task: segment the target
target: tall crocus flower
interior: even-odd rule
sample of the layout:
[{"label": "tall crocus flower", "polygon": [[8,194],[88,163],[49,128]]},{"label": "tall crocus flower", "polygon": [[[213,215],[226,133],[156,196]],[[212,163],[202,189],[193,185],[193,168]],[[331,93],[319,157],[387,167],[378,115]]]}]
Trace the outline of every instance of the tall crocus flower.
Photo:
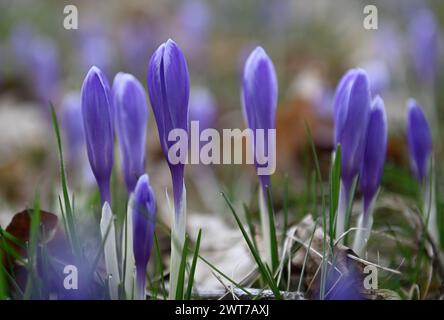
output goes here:
[{"label": "tall crocus flower", "polygon": [[426,222],[430,233],[434,239],[438,241],[439,234],[438,229],[436,212],[434,179],[433,174],[428,175],[432,164],[432,140],[430,128],[427,120],[421,108],[414,99],[409,99],[407,103],[407,137],[410,154],[410,158],[413,172],[421,185],[423,189],[423,198],[424,202],[423,213],[426,218]]},{"label": "tall crocus flower", "polygon": [[365,142],[371,99],[368,76],[364,70],[360,69],[350,69],[342,78],[337,86],[334,101],[335,144],[341,144],[341,179],[340,200],[338,209],[336,229],[336,234],[340,236],[344,233],[346,209],[349,198],[352,185],[359,173],[364,155]]},{"label": "tall crocus flower", "polygon": [[137,180],[144,172],[146,134],[148,117],[148,108],[145,93],[143,88],[139,81],[132,75],[123,73],[118,73],[115,77],[112,90],[113,94],[113,106],[115,113],[115,125],[119,144],[125,182],[127,187],[128,193],[130,193],[134,190]]},{"label": "tall crocus flower", "polygon": [[372,216],[373,212],[373,205],[379,186],[386,155],[387,143],[387,122],[384,102],[380,96],[376,96],[372,103],[367,130],[364,155],[361,172],[360,179],[361,190],[363,194],[363,212],[359,219],[357,231],[353,248],[355,252],[360,256],[370,235],[373,220]]},{"label": "tall crocus flower", "polygon": [[133,237],[133,251],[136,269],[136,297],[139,299],[145,299],[145,286],[147,265],[150,257],[153,240],[155,226],[156,212],[156,202],[154,192],[150,184],[148,175],[144,174],[138,180],[135,188],[133,201],[132,202],[132,215]]},{"label": "tall crocus flower", "polygon": [[93,66],[89,71],[83,83],[81,91],[81,97],[83,121],[88,158],[94,175],[98,184],[100,192],[102,204],[106,202],[110,203],[110,179],[113,163],[113,147],[114,143],[113,132],[112,112],[110,102],[110,91],[109,84],[103,73],[97,67]]},{"label": "tall crocus flower", "polygon": [[[270,167],[270,163],[263,163],[260,157],[271,154],[275,152],[275,141],[269,141],[269,138],[276,136],[273,134],[269,137],[269,133],[274,133],[276,129],[275,118],[277,105],[278,87],[277,79],[275,69],[273,63],[262,47],[257,47],[250,55],[246,61],[243,74],[242,95],[243,114],[247,125],[253,132],[253,152],[254,162],[258,170],[259,178],[261,186],[260,191],[260,206],[262,231],[266,248],[267,260],[271,267],[272,246],[271,246],[267,200],[267,188],[271,187],[270,182],[270,174],[266,172],[259,173],[265,167]],[[263,139],[259,141],[258,132],[261,128],[264,132]]]},{"label": "tall crocus flower", "polygon": [[189,77],[186,60],[181,50],[173,40],[170,39],[158,48],[151,58],[148,70],[148,87],[149,95],[154,114],[157,124],[161,146],[168,163],[171,172],[172,178],[174,202],[174,210],[175,212],[172,227],[172,248],[170,268],[170,298],[174,297],[176,291],[181,254],[185,236],[186,212],[186,193],[184,183],[184,163],[186,158],[186,154],[181,154],[182,161],[177,162],[171,160],[168,154],[170,148],[175,142],[168,139],[169,134],[175,129],[181,129],[188,133],[188,115],[189,85]]}]

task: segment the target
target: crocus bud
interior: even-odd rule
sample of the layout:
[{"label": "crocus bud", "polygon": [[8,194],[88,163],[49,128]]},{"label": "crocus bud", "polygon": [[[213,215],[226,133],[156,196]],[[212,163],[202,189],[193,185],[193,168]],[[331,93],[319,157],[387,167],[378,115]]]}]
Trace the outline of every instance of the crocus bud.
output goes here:
[{"label": "crocus bud", "polygon": [[[169,39],[168,41],[159,46],[151,58],[148,71],[148,90],[150,99],[158,129],[161,147],[169,165],[172,174],[175,204],[176,208],[180,207],[183,190],[184,166],[184,161],[173,165],[168,156],[169,148],[176,142],[168,140],[168,135],[174,129],[182,129],[188,132],[188,116],[189,86],[189,76],[185,58],[181,50],[173,40]],[[180,155],[185,159],[186,154]]]},{"label": "crocus bud", "polygon": [[134,197],[132,204],[133,242],[133,249],[136,268],[136,292],[139,298],[144,299],[145,279],[147,265],[150,257],[153,240],[155,226],[156,212],[156,202],[154,192],[150,184],[148,175],[144,174],[138,180],[135,188]]},{"label": "crocus bud", "polygon": [[[276,74],[274,66],[272,62],[262,47],[257,47],[249,56],[245,64],[243,76],[242,93],[242,101],[244,118],[248,127],[253,130],[254,141],[256,141],[257,129],[262,129],[265,131],[263,145],[264,155],[268,155],[269,152],[273,152],[273,150],[268,150],[269,143],[268,140],[268,130],[276,128],[275,120],[277,104],[278,86]],[[265,165],[259,164],[258,157],[259,150],[255,150],[258,146],[254,143],[253,151],[256,168]],[[263,187],[270,185],[269,175],[261,175],[260,178]]]},{"label": "crocus bud", "polygon": [[157,124],[161,146],[170,168],[172,178],[174,201],[174,215],[171,233],[171,252],[169,297],[173,299],[178,285],[181,256],[185,239],[186,211],[186,191],[184,181],[184,167],[188,145],[179,147],[181,151],[178,163],[169,158],[169,150],[174,144],[183,142],[168,141],[169,134],[180,129],[188,134],[188,111],[189,89],[189,76],[186,61],[182,52],[175,42],[170,39],[156,50],[150,61],[148,71],[148,91],[153,111]]},{"label": "crocus bud", "polygon": [[115,113],[115,125],[119,144],[125,182],[129,194],[133,191],[138,178],[144,173],[145,149],[147,124],[148,118],[148,109],[144,89],[138,80],[130,74],[118,73],[115,77],[113,84],[113,106]]},{"label": "crocus bud", "polygon": [[439,37],[438,30],[438,24],[432,11],[428,9],[424,8],[414,12],[410,21],[408,31],[409,30],[411,54],[415,71],[419,80],[430,82],[434,80],[436,73],[436,69],[438,57],[438,48],[439,46],[438,41]]},{"label": "crocus bud", "polygon": [[93,66],[89,71],[83,83],[81,94],[82,111],[85,137],[89,162],[99,187],[102,204],[106,202],[110,202],[110,179],[113,163],[113,148],[114,144],[113,131],[112,114],[109,96],[110,90],[107,80],[102,72],[97,67]]},{"label": "crocus bud", "polygon": [[361,69],[352,69],[345,74],[337,86],[334,102],[335,141],[335,143],[341,145],[341,177],[347,194],[355,178],[358,174],[362,163],[364,152],[366,132],[370,107],[371,100],[368,77],[365,71]]},{"label": "crocus bud", "polygon": [[386,155],[387,143],[387,122],[384,102],[380,96],[376,96],[372,103],[368,124],[366,138],[364,157],[361,172],[360,181],[361,189],[363,193],[364,201],[364,214],[366,214],[367,210],[379,187]]},{"label": "crocus bud", "polygon": [[427,175],[432,148],[432,139],[429,125],[425,116],[421,108],[414,99],[409,99],[407,103],[408,112],[407,117],[407,136],[412,168],[418,180],[422,183]]}]

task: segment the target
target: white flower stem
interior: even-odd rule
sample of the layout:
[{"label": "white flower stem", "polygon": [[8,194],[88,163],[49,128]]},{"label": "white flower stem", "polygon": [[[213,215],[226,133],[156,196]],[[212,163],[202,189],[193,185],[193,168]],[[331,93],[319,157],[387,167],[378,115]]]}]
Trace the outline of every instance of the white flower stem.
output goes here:
[{"label": "white flower stem", "polygon": [[135,268],[135,261],[133,249],[133,220],[132,218],[134,195],[135,194],[131,193],[129,199],[127,209],[126,226],[125,230],[126,234],[126,255],[125,276],[124,283],[125,291],[127,299],[132,299],[134,296],[134,290]]},{"label": "white flower stem", "polygon": [[172,225],[171,232],[171,251],[170,270],[169,293],[169,299],[171,300],[175,299],[176,291],[178,283],[178,279],[181,260],[183,248],[185,240],[186,220],[186,190],[184,185],[183,187],[182,198],[179,206],[174,208]]},{"label": "white flower stem", "polygon": [[427,228],[430,235],[435,242],[439,245],[440,242],[437,216],[436,201],[436,192],[434,172],[433,164],[431,164],[432,168],[431,167],[430,173],[426,181],[423,196],[424,199],[423,212],[425,223],[427,223]]},{"label": "white flower stem", "polygon": [[361,213],[357,225],[357,229],[353,245],[353,250],[358,256],[362,256],[365,251],[366,245],[370,237],[373,223],[373,217],[374,203],[376,198],[376,194],[372,200],[366,212]]},{"label": "white flower stem", "polygon": [[114,221],[113,215],[110,207],[108,203],[109,202],[105,202],[102,209],[102,215],[100,224],[101,234],[104,241],[104,253],[107,277],[108,277],[108,282],[110,298],[113,300],[118,300],[118,288],[120,281],[118,264],[116,246],[116,239]]},{"label": "white flower stem", "polygon": [[259,205],[260,213],[261,225],[265,254],[266,262],[272,271],[272,257],[271,250],[272,250],[271,246],[270,227],[269,221],[268,204],[267,206],[268,198],[264,193],[263,189],[261,186],[259,189]]},{"label": "white flower stem", "polygon": [[[342,181],[340,183],[339,199],[336,217],[336,237],[337,239],[341,237],[342,240],[344,238],[342,236],[345,230],[346,214],[348,204],[346,192],[345,188]],[[342,243],[341,239],[340,243]]]}]

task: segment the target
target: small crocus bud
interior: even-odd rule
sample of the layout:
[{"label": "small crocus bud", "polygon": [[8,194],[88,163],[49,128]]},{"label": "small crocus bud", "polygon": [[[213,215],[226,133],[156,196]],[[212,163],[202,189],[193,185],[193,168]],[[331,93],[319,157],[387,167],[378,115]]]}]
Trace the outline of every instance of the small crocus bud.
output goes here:
[{"label": "small crocus bud", "polygon": [[133,243],[133,250],[136,269],[136,294],[139,299],[144,299],[146,271],[147,265],[150,257],[153,240],[156,216],[156,202],[154,192],[150,184],[148,175],[144,173],[138,180],[135,189],[132,204]]},{"label": "small crocus bud", "polygon": [[336,90],[334,101],[335,143],[341,145],[341,177],[347,194],[353,182],[353,181],[358,174],[362,163],[364,152],[367,125],[368,121],[371,100],[368,77],[365,71],[361,69],[352,69],[345,74],[341,80]]},{"label": "small crocus bud", "polygon": [[[244,117],[247,125],[253,132],[254,141],[256,141],[257,134],[256,129],[262,129],[265,131],[263,144],[262,148],[265,156],[274,151],[268,149],[269,144],[267,131],[276,129],[276,120],[275,122],[277,104],[278,86],[274,65],[262,47],[257,47],[250,55],[245,64],[243,76],[242,91],[242,101]],[[253,150],[255,166],[259,168],[265,165],[259,163],[258,158],[259,150],[257,150],[258,144],[254,142]],[[262,187],[270,186],[270,175],[260,175]]]},{"label": "small crocus bud", "polygon": [[148,109],[145,92],[139,81],[133,75],[122,73],[118,73],[115,77],[112,90],[113,94],[113,106],[115,114],[115,123],[117,136],[118,138],[123,169],[124,177],[128,193],[130,193],[134,190],[137,180],[144,172],[146,134],[148,117]]},{"label": "small crocus bud", "polygon": [[439,27],[435,17],[432,11],[426,8],[414,12],[410,21],[408,28],[410,39],[411,56],[412,58],[415,71],[419,80],[429,82],[435,79],[438,56],[438,51],[439,45],[438,41],[439,37]]},{"label": "small crocus bud", "polygon": [[[181,50],[173,40],[170,39],[157,49],[150,60],[148,74],[148,91],[158,129],[161,147],[170,167],[173,181],[174,197],[176,207],[179,206],[183,191],[184,163],[180,161],[174,165],[168,157],[169,148],[176,142],[168,140],[169,133],[175,129],[182,129],[188,132],[188,111],[189,93],[190,89],[189,84],[189,76],[185,58]],[[185,154],[180,155],[185,159]]]},{"label": "small crocus bud", "polygon": [[376,96],[372,103],[367,130],[364,157],[361,171],[360,184],[364,199],[364,214],[366,214],[370,204],[376,193],[379,187],[386,155],[387,143],[387,121],[384,102],[380,96]]},{"label": "small crocus bud", "polygon": [[412,168],[418,180],[423,183],[428,173],[430,158],[432,150],[432,141],[430,129],[428,122],[421,108],[414,99],[409,99],[407,103],[408,112],[407,117],[407,136]]},{"label": "small crocus bud", "polygon": [[109,95],[110,91],[109,84],[103,73],[97,67],[93,66],[89,71],[83,83],[81,94],[82,111],[85,137],[89,162],[99,187],[102,204],[106,202],[110,203],[110,179],[113,163],[113,150],[114,144],[112,114]]}]

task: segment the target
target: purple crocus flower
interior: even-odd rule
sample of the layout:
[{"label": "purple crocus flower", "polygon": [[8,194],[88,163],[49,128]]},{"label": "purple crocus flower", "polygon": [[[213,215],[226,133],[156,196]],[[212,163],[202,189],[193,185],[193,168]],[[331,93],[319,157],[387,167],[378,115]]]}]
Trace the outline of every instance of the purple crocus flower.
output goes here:
[{"label": "purple crocus flower", "polygon": [[432,141],[430,129],[428,122],[421,108],[414,99],[409,99],[407,103],[408,112],[407,117],[407,136],[412,168],[418,180],[422,183],[427,175],[432,148]]},{"label": "purple crocus flower", "polygon": [[341,161],[341,175],[345,190],[347,196],[354,179],[358,174],[362,163],[364,152],[366,132],[371,100],[368,77],[365,71],[361,69],[351,69],[341,79],[337,87],[334,102],[335,143],[341,145],[342,156]]},{"label": "purple crocus flower", "polygon": [[383,170],[386,155],[387,143],[387,122],[384,102],[380,96],[376,96],[373,100],[368,122],[364,155],[360,179],[361,191],[362,189],[364,200],[364,214],[368,214],[368,208],[378,189]]},{"label": "purple crocus flower", "polygon": [[172,178],[174,202],[174,217],[171,232],[171,253],[169,298],[173,298],[177,288],[179,276],[180,259],[185,238],[186,212],[186,192],[184,182],[184,166],[188,146],[179,146],[183,151],[179,156],[178,162],[169,158],[169,150],[174,144],[183,142],[168,141],[169,134],[174,130],[188,132],[189,75],[186,60],[181,50],[173,40],[169,39],[158,48],[151,58],[148,70],[148,91],[153,111],[157,124],[161,146],[170,168]]},{"label": "purple crocus flower", "polygon": [[417,76],[420,80],[430,82],[434,80],[436,72],[438,53],[438,24],[432,11],[424,7],[423,9],[413,12],[412,17],[409,23],[409,29],[411,55]]},{"label": "purple crocus flower", "polygon": [[147,265],[150,257],[155,226],[156,214],[156,204],[155,195],[150,183],[148,175],[144,173],[138,180],[135,188],[133,205],[132,209],[133,229],[133,248],[136,270],[136,282],[137,290],[136,292],[138,297],[144,299],[145,282]]},{"label": "purple crocus flower", "polygon": [[168,150],[176,142],[168,141],[168,136],[172,129],[182,129],[188,132],[188,109],[189,93],[190,89],[189,84],[189,77],[186,60],[181,50],[173,40],[169,39],[168,41],[159,46],[151,58],[148,71],[148,91],[153,111],[157,124],[161,147],[169,165],[173,182],[173,188],[175,207],[177,216],[183,192],[184,164],[182,161],[176,164],[172,164],[168,156]]},{"label": "purple crocus flower", "polygon": [[93,172],[100,190],[102,204],[106,202],[110,203],[110,179],[113,163],[113,151],[114,143],[112,115],[110,100],[110,90],[108,82],[104,74],[97,67],[93,66],[87,74],[83,83],[81,91],[81,97],[83,121],[88,158]]},{"label": "purple crocus flower", "polygon": [[145,92],[141,84],[134,76],[124,73],[118,73],[114,79],[112,91],[113,93],[113,108],[115,112],[115,125],[118,138],[125,182],[127,187],[128,193],[130,193],[134,190],[137,180],[144,172],[146,134],[148,117],[148,109]]},{"label": "purple crocus flower", "polygon": [[[264,140],[264,154],[268,154],[268,136],[267,131],[276,128],[275,118],[277,105],[278,87],[277,79],[274,65],[262,47],[257,47],[249,56],[245,64],[243,76],[242,95],[242,102],[244,118],[249,128],[253,130],[254,141],[256,141],[256,129],[262,129],[265,131]],[[270,185],[270,175],[261,175],[260,180],[263,188]],[[254,147],[254,160],[256,167],[267,166],[258,163],[257,155],[258,151]]]}]

